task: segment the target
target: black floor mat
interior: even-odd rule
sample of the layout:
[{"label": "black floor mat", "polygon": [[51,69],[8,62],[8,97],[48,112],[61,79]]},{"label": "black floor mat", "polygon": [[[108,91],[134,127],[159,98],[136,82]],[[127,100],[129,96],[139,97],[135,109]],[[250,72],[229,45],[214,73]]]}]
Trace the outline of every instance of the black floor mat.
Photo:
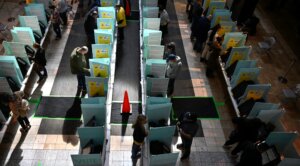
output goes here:
[{"label": "black floor mat", "polygon": [[141,105],[140,103],[136,104],[132,104],[132,114],[130,115],[121,115],[120,112],[121,108],[121,104],[119,103],[112,103],[111,114],[111,123],[126,124],[131,123],[132,125],[135,121],[137,117],[142,111]]},{"label": "black floor mat", "polygon": [[173,120],[176,119],[182,114],[186,112],[195,112],[197,115],[198,119],[218,119],[219,117],[219,115],[217,109],[215,105],[214,99],[211,97],[176,97],[171,99],[173,109],[171,115],[172,113],[171,117]]},{"label": "black floor mat", "polygon": [[81,102],[80,98],[70,97],[57,97],[45,96],[43,97],[42,97],[34,116],[36,117],[49,118],[62,118],[72,120],[79,120],[81,117],[81,108],[80,106]]},{"label": "black floor mat", "polygon": [[75,135],[77,131],[77,127],[78,127],[82,124],[80,120],[63,120],[47,119],[43,119],[39,127],[38,134],[43,134],[66,135]]}]

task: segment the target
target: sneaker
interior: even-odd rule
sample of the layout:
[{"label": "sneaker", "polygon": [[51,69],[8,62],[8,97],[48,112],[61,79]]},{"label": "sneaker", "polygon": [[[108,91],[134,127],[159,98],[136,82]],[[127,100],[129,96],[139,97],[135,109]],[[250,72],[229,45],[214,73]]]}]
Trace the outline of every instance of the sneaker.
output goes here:
[{"label": "sneaker", "polygon": [[179,159],[182,161],[190,159],[189,158],[189,156],[184,156]]},{"label": "sneaker", "polygon": [[29,130],[25,129],[21,128],[20,131],[20,132],[24,133],[28,131]]}]

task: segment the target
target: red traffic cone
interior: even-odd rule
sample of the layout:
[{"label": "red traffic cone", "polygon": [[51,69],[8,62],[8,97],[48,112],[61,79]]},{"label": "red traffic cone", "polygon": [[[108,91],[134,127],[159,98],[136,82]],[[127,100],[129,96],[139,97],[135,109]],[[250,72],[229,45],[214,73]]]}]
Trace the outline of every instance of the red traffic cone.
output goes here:
[{"label": "red traffic cone", "polygon": [[131,110],[129,100],[127,89],[124,94],[124,97],[122,107],[122,113],[121,111],[122,115],[124,112],[125,114],[132,113],[130,112]]},{"label": "red traffic cone", "polygon": [[126,0],[125,4],[126,2],[125,13],[125,14],[127,17],[131,15],[131,12],[129,0]]}]

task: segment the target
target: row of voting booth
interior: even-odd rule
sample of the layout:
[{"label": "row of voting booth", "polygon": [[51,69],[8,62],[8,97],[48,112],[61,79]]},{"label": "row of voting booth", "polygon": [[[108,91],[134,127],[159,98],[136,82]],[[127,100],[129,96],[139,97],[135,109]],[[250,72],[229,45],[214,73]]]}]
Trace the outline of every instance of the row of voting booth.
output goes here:
[{"label": "row of voting booth", "polygon": [[[220,57],[219,60],[221,68],[231,101],[235,110],[237,116],[241,116],[251,118],[257,117],[266,123],[272,123],[275,127],[274,131],[269,134],[265,141],[270,146],[274,145],[280,154],[284,154],[286,158],[282,162],[290,163],[296,161],[289,158],[299,158],[292,145],[293,141],[298,137],[298,134],[294,132],[286,132],[282,127],[279,120],[285,111],[281,109],[279,104],[268,102],[268,94],[271,88],[271,84],[259,83],[258,80],[261,68],[257,67],[257,61],[251,59],[251,55],[252,47],[245,45],[246,41],[247,35],[237,31],[236,25],[231,19],[231,12],[225,8],[225,1],[219,0],[205,0],[203,7],[208,8],[208,12],[207,15],[212,15],[211,28],[218,24],[221,26],[220,30],[217,32],[218,36],[223,36],[222,48],[228,52]],[[263,155],[263,160],[264,164],[270,160],[267,155]]]},{"label": "row of voting booth", "polygon": [[97,29],[94,30],[95,40],[95,44],[92,44],[92,59],[89,59],[90,71],[91,71],[90,76],[86,76],[86,82],[88,93],[88,98],[82,99],[81,109],[84,125],[78,129],[78,133],[80,141],[80,152],[71,156],[74,166],[86,166],[105,165],[108,159],[106,154],[107,150],[107,140],[109,136],[107,133],[107,116],[108,112],[107,110],[108,94],[111,89],[109,86],[109,82],[111,78],[111,63],[115,53],[113,51],[116,47],[115,33],[116,21],[115,1],[108,0],[104,1],[101,1],[102,7],[98,7]]},{"label": "row of voting booth", "polygon": [[[156,0],[150,1],[143,0],[140,6],[141,10],[140,9],[141,33],[141,58],[142,82],[144,83],[142,86],[145,96],[144,100],[145,108],[144,112],[148,119],[149,132],[143,151],[143,165],[157,166],[160,165],[176,165],[177,159],[179,155],[179,152],[172,152],[172,142],[176,127],[169,124],[170,122],[170,115],[172,108],[172,104],[170,98],[167,98],[167,92],[169,79],[165,77],[167,65],[166,60],[163,59],[164,50],[164,46],[161,45],[162,33],[159,29],[160,19],[158,16],[159,9],[158,9]],[[159,145],[163,145],[169,149],[161,153],[156,153],[153,147],[158,144]]]},{"label": "row of voting booth", "polygon": [[[30,74],[33,66],[31,61],[29,59],[28,54],[34,56],[35,50],[31,47],[36,42],[42,45],[43,41],[47,34],[49,27],[49,17],[46,13],[44,4],[36,3],[32,3],[25,6],[25,15],[23,16],[18,15],[19,27],[14,27],[10,30],[12,37],[12,41],[3,41],[2,44],[4,48],[4,54],[0,56],[0,81],[1,87],[0,92],[11,93],[23,89],[26,84],[27,78]],[[9,119],[9,115],[4,107],[0,112],[0,121],[5,122]]]}]

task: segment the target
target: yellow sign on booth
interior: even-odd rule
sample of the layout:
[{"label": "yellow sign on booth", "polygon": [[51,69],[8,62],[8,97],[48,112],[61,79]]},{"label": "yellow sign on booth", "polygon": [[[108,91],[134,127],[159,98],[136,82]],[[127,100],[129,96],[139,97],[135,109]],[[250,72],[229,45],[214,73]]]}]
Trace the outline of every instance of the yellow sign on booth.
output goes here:
[{"label": "yellow sign on booth", "polygon": [[233,47],[234,47],[238,44],[239,40],[235,40],[232,38],[231,37],[228,41],[227,46],[226,44],[226,48]]},{"label": "yellow sign on booth", "polygon": [[110,44],[111,40],[110,42],[110,37],[108,36],[99,35],[98,38],[98,43],[101,44]]},{"label": "yellow sign on booth", "polygon": [[107,12],[102,12],[101,14],[101,18],[113,18],[111,13]]},{"label": "yellow sign on booth", "polygon": [[104,96],[104,83],[98,83],[98,86],[96,82],[90,82],[88,83],[89,89],[89,93],[91,97]]},{"label": "yellow sign on booth", "polygon": [[100,29],[112,29],[112,25],[108,23],[102,22],[100,22]]},{"label": "yellow sign on booth", "polygon": [[231,59],[230,64],[230,65],[234,63],[235,61],[243,59],[243,54],[240,52],[234,52],[234,53]]},{"label": "yellow sign on booth", "polygon": [[246,73],[243,73],[241,74],[237,83],[238,84],[242,82],[242,81],[246,81],[253,80],[254,73],[250,72]]},{"label": "yellow sign on booth", "polygon": [[94,64],[93,67],[94,78],[95,77],[108,77],[108,70],[107,66],[98,64]]},{"label": "yellow sign on booth", "polygon": [[102,48],[100,49],[96,49],[96,58],[108,58],[109,56],[109,49],[107,48]]},{"label": "yellow sign on booth", "polygon": [[248,99],[246,100],[253,98],[251,99],[257,100],[262,98],[263,96],[263,91],[261,90],[252,90],[248,91],[246,99]]}]

